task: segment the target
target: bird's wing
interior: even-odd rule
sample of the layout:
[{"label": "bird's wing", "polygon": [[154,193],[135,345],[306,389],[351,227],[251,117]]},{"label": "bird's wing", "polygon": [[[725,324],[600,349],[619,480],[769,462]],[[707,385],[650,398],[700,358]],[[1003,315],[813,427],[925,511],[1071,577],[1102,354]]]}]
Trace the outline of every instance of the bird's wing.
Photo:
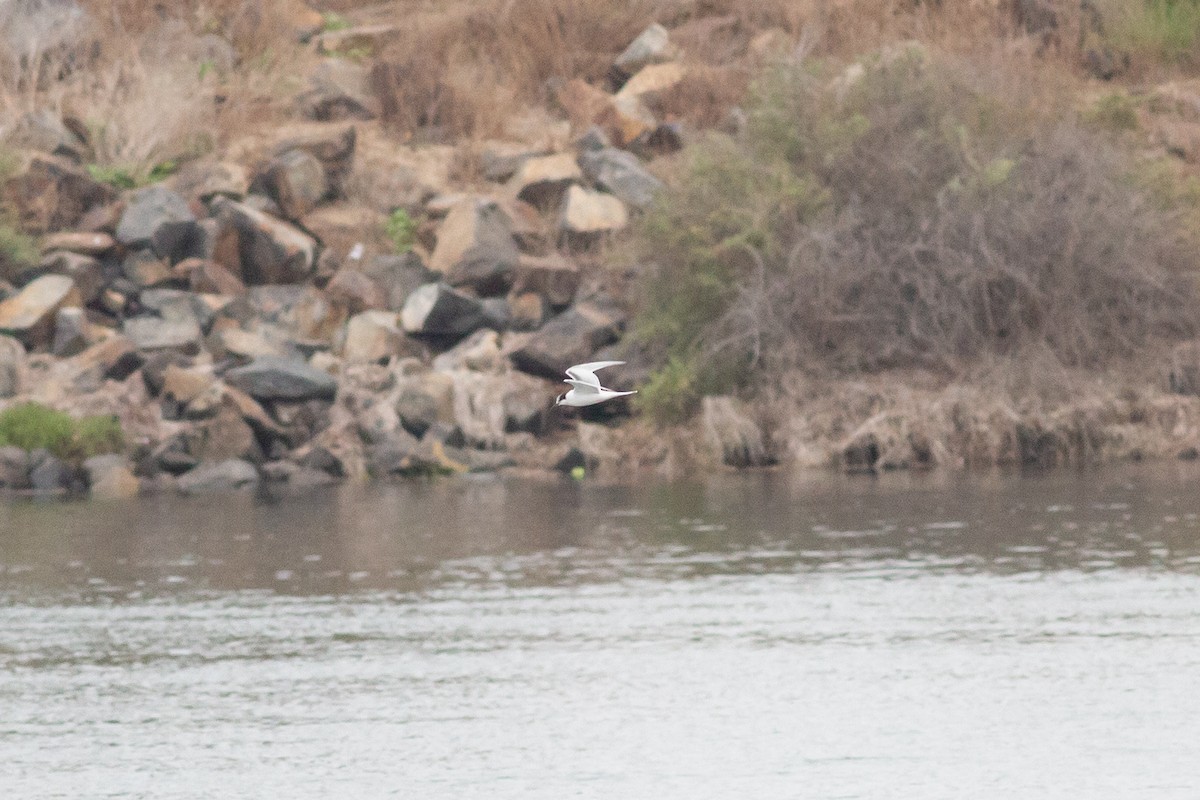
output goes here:
[{"label": "bird's wing", "polygon": [[622,361],[601,361],[599,362],[591,362],[570,367],[566,370],[566,374],[572,379],[590,384],[595,388],[600,388],[600,382],[593,372],[609,367],[626,363]]},{"label": "bird's wing", "polygon": [[567,379],[564,382],[572,386],[579,394],[598,394],[600,390],[599,384],[593,384],[583,381],[572,379]]}]

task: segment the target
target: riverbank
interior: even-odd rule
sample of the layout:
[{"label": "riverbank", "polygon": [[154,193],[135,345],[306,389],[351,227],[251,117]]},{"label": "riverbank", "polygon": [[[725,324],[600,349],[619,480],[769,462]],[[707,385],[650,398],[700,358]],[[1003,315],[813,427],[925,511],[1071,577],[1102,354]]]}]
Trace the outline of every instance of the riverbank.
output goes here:
[{"label": "riverbank", "polygon": [[[615,15],[588,4],[490,12],[461,5],[271,3],[269,8],[151,19],[132,6],[114,22],[82,2],[18,2],[4,6],[12,31],[41,32],[2,43],[15,68],[5,79],[0,269],[0,489],[124,496],[150,491],[204,492],[272,482],[303,488],[332,482],[487,471],[628,475],[779,465],[857,470],[1082,464],[1142,458],[1195,458],[1200,446],[1200,363],[1189,308],[1197,271],[1175,228],[1191,236],[1200,95],[1188,56],[1156,60],[1121,37],[1116,11],[1105,28],[1042,4],[992,4],[970,15],[893,6],[818,12],[775,7],[718,14],[685,5]],[[879,253],[828,246],[824,273],[782,274],[757,290],[744,253],[775,267],[763,210],[796,209],[812,237],[866,241],[837,199],[864,193],[832,173],[784,175],[766,161],[737,172],[746,153],[762,158],[761,77],[781,68],[821,78],[808,102],[827,115],[801,142],[852,140],[872,159],[907,134],[872,139],[863,132],[891,129],[890,95],[871,94],[905,70],[931,81],[941,61],[984,46],[1002,74],[986,87],[997,109],[1062,105],[1081,134],[1063,154],[981,149],[988,133],[927,114],[946,141],[928,168],[931,190],[981,205],[958,220],[913,223],[922,239],[897,251],[936,250],[954,270],[1013,241],[976,243],[975,217],[1006,214],[1002,190],[1054,205],[1061,168],[1095,141],[1144,165],[1151,207],[1130,195],[1104,195],[1111,229],[1138,268],[1094,248],[1114,277],[1077,254],[1027,249],[1048,237],[1021,230],[1020,272],[999,270],[918,310],[946,331],[890,300],[963,280],[943,272],[838,285],[847,268]],[[605,374],[613,387],[643,389],[637,399],[574,415],[552,407],[567,365],[610,357],[631,362]],[[87,444],[32,432],[46,409],[115,420],[120,434]],[[725,364],[712,340],[748,342],[758,373],[718,382],[701,367]],[[1064,225],[1096,217],[1090,192],[1109,190],[1106,161],[1071,188]],[[1040,258],[1076,259],[1054,282],[1038,283]],[[892,212],[858,204],[855,211],[879,230]],[[730,156],[720,172],[695,170],[713,148]],[[24,432],[5,433],[3,413],[22,412]],[[929,84],[975,99],[981,85]],[[749,318],[729,337],[712,322]],[[702,219],[703,197],[716,194],[715,217]],[[1113,226],[1141,219],[1131,236]],[[970,246],[950,243],[957,224]],[[809,288],[834,286],[817,303]]]}]

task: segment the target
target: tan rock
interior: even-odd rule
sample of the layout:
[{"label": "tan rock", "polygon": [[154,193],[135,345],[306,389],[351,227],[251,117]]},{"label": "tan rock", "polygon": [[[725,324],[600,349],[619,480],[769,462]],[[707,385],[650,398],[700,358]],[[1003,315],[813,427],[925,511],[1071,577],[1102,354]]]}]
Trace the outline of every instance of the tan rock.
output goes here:
[{"label": "tan rock", "polygon": [[100,256],[105,254],[115,247],[116,243],[111,235],[101,232],[64,231],[47,235],[41,242],[41,251],[45,253],[56,251],[64,251],[91,256]]},{"label": "tan rock", "polygon": [[235,272],[247,285],[298,283],[307,278],[315,266],[316,240],[294,226],[242,203],[221,199],[213,206],[218,218],[223,224],[222,236],[216,248],[217,260],[230,267],[237,265]]},{"label": "tan rock", "polygon": [[355,315],[348,321],[341,355],[348,364],[377,363],[392,357],[403,355],[411,349],[407,345],[406,337],[399,327],[399,313],[377,310],[369,310]]},{"label": "tan rock", "polygon": [[617,94],[617,98],[627,97],[642,98],[647,95],[660,94],[678,85],[687,73],[684,66],[675,62],[668,63],[648,65],[636,73],[620,90]]},{"label": "tan rock", "polygon": [[330,194],[331,187],[320,160],[306,149],[295,148],[278,155],[267,164],[258,179],[269,195],[277,204],[285,217],[293,221],[300,220]]},{"label": "tan rock", "polygon": [[615,232],[626,227],[629,221],[628,212],[621,200],[612,195],[585,189],[579,186],[571,186],[563,202],[560,220],[560,228],[570,234],[599,234]]},{"label": "tan rock", "polygon": [[679,49],[671,43],[669,31],[660,24],[654,23],[641,32],[614,61],[614,66],[626,74],[631,75],[648,65],[670,61],[679,56]]},{"label": "tan rock", "polygon": [[[580,272],[576,264],[556,253],[543,257],[523,255],[519,261],[513,287],[513,295],[517,296],[529,293],[534,293],[544,298],[550,305],[560,307],[568,305],[573,301],[581,279]],[[539,311],[538,324],[542,320]]]},{"label": "tan rock", "polygon": [[80,294],[73,280],[69,277],[58,275],[45,275],[25,286],[19,293],[0,302],[0,333],[9,334],[20,340],[29,349],[42,349],[49,345],[53,332],[55,315],[60,308],[81,305]]},{"label": "tan rock", "polygon": [[217,331],[210,336],[210,343],[215,355],[224,356],[230,355],[243,359],[252,359],[263,356],[286,356],[286,350],[280,343],[274,342],[256,331],[249,331],[234,327],[229,327]]},{"label": "tan rock", "polygon": [[386,300],[383,291],[376,281],[358,269],[348,266],[339,270],[326,286],[326,293],[333,303],[344,306],[350,314],[354,314],[371,309],[379,309],[384,307]]},{"label": "tan rock", "polygon": [[198,397],[216,383],[216,378],[211,369],[203,367],[183,367],[170,363],[163,372],[161,395],[178,403],[185,405]]},{"label": "tan rock", "polygon": [[583,174],[573,154],[561,153],[553,155],[526,159],[508,183],[508,187],[514,196],[535,206],[546,208],[552,207],[558,203],[567,187],[582,180]]},{"label": "tan rock", "polygon": [[470,199],[455,205],[438,230],[437,243],[429,265],[432,270],[444,274],[452,285],[468,285],[484,293],[494,293],[507,285],[519,256],[518,250],[512,235],[511,220],[496,204],[485,200]]},{"label": "tan rock", "polygon": [[169,184],[174,190],[185,197],[207,202],[218,196],[223,196],[238,200],[242,199],[249,191],[249,174],[243,165],[231,162],[205,162],[190,162],[169,180]]},{"label": "tan rock", "polygon": [[637,96],[626,95],[613,97],[608,106],[594,121],[605,129],[616,146],[625,147],[640,137],[650,133],[657,127],[658,121]]},{"label": "tan rock", "polygon": [[229,270],[212,260],[199,258],[189,258],[177,263],[172,270],[174,274],[186,280],[191,290],[195,292],[234,296],[244,294],[246,290],[244,283]]}]

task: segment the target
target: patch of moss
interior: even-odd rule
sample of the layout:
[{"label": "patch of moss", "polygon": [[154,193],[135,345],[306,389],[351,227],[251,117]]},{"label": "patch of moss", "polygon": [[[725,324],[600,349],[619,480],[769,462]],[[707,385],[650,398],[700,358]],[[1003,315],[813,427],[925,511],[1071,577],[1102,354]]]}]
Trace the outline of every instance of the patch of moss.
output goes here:
[{"label": "patch of moss", "polygon": [[400,254],[408,252],[412,247],[416,240],[417,225],[405,209],[396,209],[388,218],[385,224],[385,233],[393,245],[396,253]]},{"label": "patch of moss", "polygon": [[119,421],[112,416],[92,416],[76,420],[68,414],[34,402],[14,405],[0,413],[0,446],[15,446],[28,451],[46,449],[62,459],[81,460],[97,454],[117,452],[123,448],[124,438]]}]

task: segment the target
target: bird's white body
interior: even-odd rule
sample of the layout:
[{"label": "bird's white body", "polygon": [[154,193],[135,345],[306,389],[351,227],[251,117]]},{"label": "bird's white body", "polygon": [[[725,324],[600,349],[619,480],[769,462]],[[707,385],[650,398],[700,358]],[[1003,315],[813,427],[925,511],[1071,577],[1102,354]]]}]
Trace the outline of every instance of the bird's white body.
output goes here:
[{"label": "bird's white body", "polygon": [[601,369],[626,363],[619,361],[603,361],[601,362],[591,362],[571,367],[566,370],[568,377],[564,382],[572,387],[569,391],[558,397],[555,404],[576,407],[591,406],[618,397],[634,394],[637,391],[615,391],[602,387],[595,373]]}]

